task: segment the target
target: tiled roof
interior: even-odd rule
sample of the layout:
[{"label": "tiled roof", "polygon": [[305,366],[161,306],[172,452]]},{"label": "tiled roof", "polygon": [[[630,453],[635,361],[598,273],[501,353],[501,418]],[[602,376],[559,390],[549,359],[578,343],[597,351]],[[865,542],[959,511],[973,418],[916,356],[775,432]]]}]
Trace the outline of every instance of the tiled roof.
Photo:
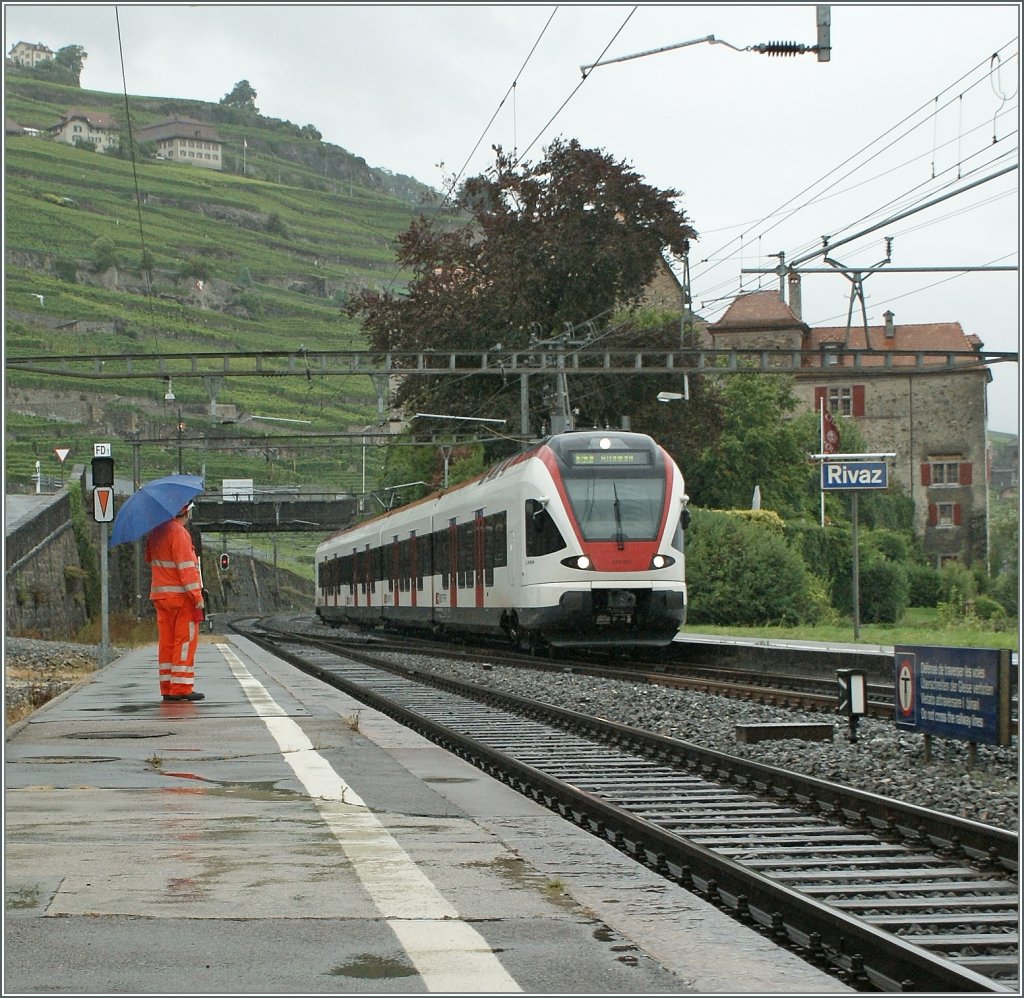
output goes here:
[{"label": "tiled roof", "polygon": [[[915,356],[899,356],[896,351],[921,351],[929,353],[979,351],[983,343],[976,335],[966,335],[959,322],[917,324],[893,324],[893,337],[886,337],[886,326],[869,326],[866,338],[864,327],[856,324],[851,325],[848,341],[846,326],[810,328],[804,339],[804,349],[810,351],[819,350],[824,344],[845,344],[849,350],[872,350],[878,356],[860,355],[858,361],[863,366],[879,366],[888,363],[893,366],[910,366],[918,363]],[[804,359],[804,366],[819,368],[820,362],[814,357]],[[851,357],[844,364],[853,364]]]},{"label": "tiled roof", "polygon": [[781,327],[808,328],[794,314],[789,306],[781,300],[777,291],[757,291],[738,296],[730,306],[720,320],[707,328],[713,333],[727,332],[733,330],[777,329]]},{"label": "tiled roof", "polygon": [[136,134],[138,139],[142,141],[158,141],[164,139],[180,138],[185,139],[197,139],[210,142],[224,142],[214,129],[203,123],[195,120],[183,118],[171,119],[138,129]]},{"label": "tiled roof", "polygon": [[58,123],[53,128],[59,128],[71,121],[77,119],[85,120],[91,127],[102,129],[112,129],[116,127],[114,120],[110,115],[95,111],[73,108],[62,114]]}]

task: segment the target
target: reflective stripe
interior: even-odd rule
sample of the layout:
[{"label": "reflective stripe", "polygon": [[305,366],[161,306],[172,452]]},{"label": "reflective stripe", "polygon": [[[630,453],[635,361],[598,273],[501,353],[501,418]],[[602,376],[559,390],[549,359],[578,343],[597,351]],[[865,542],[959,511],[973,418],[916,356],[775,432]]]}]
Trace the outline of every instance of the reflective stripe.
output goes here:
[{"label": "reflective stripe", "polygon": [[190,568],[196,568],[198,563],[192,559],[180,562],[157,560],[153,559],[150,564],[156,566],[164,568],[168,568],[181,571]]},{"label": "reflective stripe", "polygon": [[184,585],[173,585],[155,586],[151,588],[151,593],[167,593],[184,594],[191,591],[201,590],[201,583],[188,583]]}]

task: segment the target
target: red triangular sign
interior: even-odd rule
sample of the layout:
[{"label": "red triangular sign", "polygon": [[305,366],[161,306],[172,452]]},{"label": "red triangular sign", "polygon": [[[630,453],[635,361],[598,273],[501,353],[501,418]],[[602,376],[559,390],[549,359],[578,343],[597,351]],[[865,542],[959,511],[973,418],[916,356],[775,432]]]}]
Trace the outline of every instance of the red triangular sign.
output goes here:
[{"label": "red triangular sign", "polygon": [[105,517],[107,514],[107,508],[112,494],[110,490],[106,489],[98,489],[97,497],[101,513]]}]

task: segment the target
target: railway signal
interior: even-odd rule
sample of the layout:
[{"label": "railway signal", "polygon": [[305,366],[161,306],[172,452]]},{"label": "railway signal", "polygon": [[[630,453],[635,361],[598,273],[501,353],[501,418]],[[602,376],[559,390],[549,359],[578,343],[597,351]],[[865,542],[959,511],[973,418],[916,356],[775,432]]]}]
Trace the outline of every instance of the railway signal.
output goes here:
[{"label": "railway signal", "polygon": [[229,563],[230,561],[228,553],[225,552],[220,554],[219,561],[219,566],[222,571],[227,571],[229,567]]}]

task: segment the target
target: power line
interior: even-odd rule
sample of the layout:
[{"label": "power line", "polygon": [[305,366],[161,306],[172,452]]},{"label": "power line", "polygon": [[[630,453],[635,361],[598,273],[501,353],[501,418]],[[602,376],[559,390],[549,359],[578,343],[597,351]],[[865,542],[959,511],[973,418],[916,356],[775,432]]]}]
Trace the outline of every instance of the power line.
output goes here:
[{"label": "power line", "polygon": [[[855,161],[891,134],[910,122],[924,110],[932,106],[937,97],[921,105],[873,140],[851,155],[823,176],[786,201],[758,223],[709,254],[712,258],[729,246],[749,236],[769,219],[774,218],[799,199],[821,185],[833,175]],[[829,187],[795,207],[779,221],[761,234],[764,235],[805,208],[817,202],[820,196],[889,149],[925,123],[919,122],[911,128],[896,137],[881,150],[876,151],[865,161],[860,163],[832,182]],[[938,96],[949,93],[981,68],[990,66],[990,56],[977,64],[944,89]],[[697,279],[705,275],[732,257],[720,258],[716,264],[701,274],[697,274]],[[1001,47],[1004,49],[1013,44],[1012,40]],[[977,80],[971,88],[979,85],[983,80]]]}]

